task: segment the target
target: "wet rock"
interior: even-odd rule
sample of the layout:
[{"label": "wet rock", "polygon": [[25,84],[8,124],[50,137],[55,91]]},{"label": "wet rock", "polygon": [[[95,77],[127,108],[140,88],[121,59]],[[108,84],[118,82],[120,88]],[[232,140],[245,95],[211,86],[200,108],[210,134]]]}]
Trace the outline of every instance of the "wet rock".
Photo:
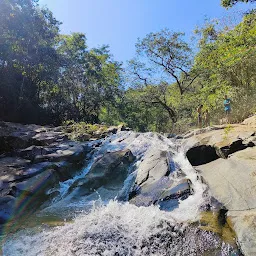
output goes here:
[{"label": "wet rock", "polygon": [[135,185],[129,196],[129,202],[134,204],[138,206],[148,206],[152,204],[156,204],[164,200],[173,200],[172,203],[168,202],[168,207],[173,209],[178,206],[178,202],[177,198],[181,199],[183,196],[184,198],[190,194],[190,188],[187,182],[185,182],[179,169],[175,162],[173,161],[171,152],[168,152],[157,149],[153,149],[148,151],[143,160],[140,164],[138,168],[137,176],[135,181]]},{"label": "wet rock", "polygon": [[0,224],[4,224],[6,222],[13,216],[15,205],[15,198],[7,195],[8,196],[0,197]]},{"label": "wet rock", "polygon": [[97,161],[93,164],[88,174],[83,178],[78,180],[70,187],[69,192],[71,192],[74,188],[78,188],[76,193],[80,196],[88,195],[101,187],[104,187],[110,189],[115,189],[123,185],[123,183],[127,176],[129,164],[133,162],[135,158],[129,149],[126,150],[106,153]]},{"label": "wet rock", "polygon": [[34,196],[38,195],[45,194],[47,190],[54,186],[57,182],[58,180],[58,176],[57,176],[55,171],[53,170],[47,170],[37,175],[22,182],[14,184],[12,188],[14,192],[12,193],[16,195],[17,198],[20,194],[22,194],[26,196]]},{"label": "wet rock", "polygon": [[167,200],[174,199],[178,199],[180,198],[185,199],[188,195],[192,194],[190,184],[191,186],[191,181],[189,180],[180,180],[177,185],[176,183],[175,186],[168,190],[163,191],[162,195],[159,198],[159,200],[165,201]]},{"label": "wet rock", "polygon": [[1,136],[0,139],[0,154],[6,152],[11,152],[18,149],[23,148],[24,148],[30,145],[31,143],[28,139],[24,139],[19,137],[13,136]]},{"label": "wet rock", "polygon": [[139,165],[136,179],[135,183],[139,185],[144,187],[160,179],[168,173],[168,164],[166,158],[167,152],[156,149],[151,149],[153,150],[148,151],[144,158],[144,161]]}]

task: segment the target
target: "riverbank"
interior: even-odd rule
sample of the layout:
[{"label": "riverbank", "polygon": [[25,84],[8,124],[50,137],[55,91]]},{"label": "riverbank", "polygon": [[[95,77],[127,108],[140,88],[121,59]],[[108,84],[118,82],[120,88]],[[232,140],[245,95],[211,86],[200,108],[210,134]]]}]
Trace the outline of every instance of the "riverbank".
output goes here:
[{"label": "riverbank", "polygon": [[[235,230],[239,244],[245,255],[253,255],[254,245],[254,214],[251,210],[255,203],[253,191],[254,180],[249,178],[253,174],[255,137],[255,126],[251,123],[226,126],[217,126],[189,132],[176,139],[168,139],[156,133],[147,133],[143,134],[131,132],[117,133],[125,127],[117,127],[101,128],[102,134],[94,128],[90,128],[97,137],[91,137],[82,136],[83,141],[72,141],[68,131],[74,132],[74,128],[64,127],[44,127],[32,125],[26,126],[18,124],[2,123],[1,128],[2,154],[0,159],[1,169],[1,223],[8,223],[8,227],[13,227],[13,213],[21,217],[25,214],[20,209],[26,209],[29,214],[39,208],[45,213],[64,213],[66,218],[70,212],[77,208],[67,208],[71,205],[84,208],[81,204],[91,202],[100,196],[101,200],[107,202],[114,198],[123,202],[129,201],[131,205],[150,207],[154,205],[163,210],[171,211],[171,216],[179,223],[190,223],[201,226],[202,230],[209,230],[208,236],[215,237],[214,232],[220,235],[225,240],[227,236],[234,240],[230,226]],[[218,227],[214,224],[208,223],[206,217],[212,212],[216,212]],[[200,219],[200,212],[207,211],[205,215]],[[244,190],[241,182],[249,188]],[[79,129],[79,136],[83,133],[83,129]],[[240,168],[247,168],[248,174]],[[251,170],[246,166],[251,162]]]},{"label": "riverbank", "polygon": [[203,178],[204,182],[208,185],[212,196],[224,205],[227,211],[227,214],[237,235],[238,241],[244,254],[251,256],[256,254],[256,190],[256,117],[254,116],[247,119],[241,124],[236,124],[230,125],[209,127],[204,129],[196,130],[187,133],[183,135],[182,144],[185,149],[188,159],[197,171]]}]

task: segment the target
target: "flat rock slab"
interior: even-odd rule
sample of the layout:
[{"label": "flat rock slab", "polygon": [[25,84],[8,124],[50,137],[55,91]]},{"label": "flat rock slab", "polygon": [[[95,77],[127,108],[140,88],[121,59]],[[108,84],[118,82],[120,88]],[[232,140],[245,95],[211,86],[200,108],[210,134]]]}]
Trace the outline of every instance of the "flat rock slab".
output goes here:
[{"label": "flat rock slab", "polygon": [[58,178],[54,170],[47,170],[43,172],[20,183],[16,183],[13,187],[14,191],[19,194],[24,193],[30,196],[32,196],[36,194],[40,194],[45,193],[46,190],[54,186],[58,180]]},{"label": "flat rock slab", "polygon": [[242,124],[253,127],[256,127],[256,115],[253,116],[248,118],[243,121]]},{"label": "flat rock slab", "polygon": [[247,149],[233,154],[227,159],[218,159],[214,161],[204,165],[198,166],[196,168],[200,173],[203,177],[209,186],[212,193],[214,197],[224,204],[228,210],[248,210],[256,207],[256,166],[251,159],[242,158],[242,155],[248,156],[252,155],[256,156],[256,148],[247,148]]},{"label": "flat rock slab", "polygon": [[249,211],[230,211],[228,214],[233,225],[233,227],[237,235],[239,242],[241,248],[244,255],[251,256],[255,256],[256,254],[256,210],[251,210]]},{"label": "flat rock slab", "polygon": [[160,150],[156,149],[151,149],[153,150],[148,151],[146,155],[144,157],[145,160],[142,161],[138,168],[136,180],[136,184],[142,187],[145,187],[159,180],[169,172],[169,169],[167,161],[167,152],[165,151]]},{"label": "flat rock slab", "polygon": [[185,139],[183,142],[183,146],[187,149],[197,146],[204,145],[209,145],[219,147],[219,148],[231,145],[234,142],[238,140],[245,140],[249,138],[255,134],[256,130],[256,128],[250,126],[242,125],[229,125],[231,126],[226,126],[212,127],[217,129],[206,129],[196,130],[190,133],[183,137]]},{"label": "flat rock slab", "polygon": [[29,165],[30,161],[28,160],[17,157],[8,157],[6,158],[0,158],[0,180],[3,182],[7,182],[15,180],[18,177],[22,176],[26,167]]}]

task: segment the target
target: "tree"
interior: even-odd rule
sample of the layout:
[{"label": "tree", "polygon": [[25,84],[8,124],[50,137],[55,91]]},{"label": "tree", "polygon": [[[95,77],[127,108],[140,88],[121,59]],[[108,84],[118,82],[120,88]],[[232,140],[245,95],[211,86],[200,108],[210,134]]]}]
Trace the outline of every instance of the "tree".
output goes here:
[{"label": "tree", "polygon": [[192,73],[191,69],[193,61],[192,51],[188,45],[183,39],[184,34],[175,32],[173,33],[166,29],[156,33],[151,33],[147,35],[144,39],[138,41],[136,45],[138,55],[143,58],[151,64],[163,71],[171,78],[171,81],[175,81],[179,89],[181,95],[185,92],[194,81],[198,75]]},{"label": "tree", "polygon": [[202,82],[203,86],[199,93],[203,96],[204,94],[207,102],[211,103],[212,108],[215,108],[215,113],[221,112],[223,96],[226,93],[231,94],[233,101],[233,117],[240,121],[249,114],[253,113],[255,103],[256,75],[256,52],[255,48],[256,34],[256,14],[253,12],[244,16],[243,21],[234,28],[230,30],[221,29],[219,30],[213,22],[209,27],[209,24],[201,30],[200,50],[195,59],[195,68],[205,71]]},{"label": "tree", "polygon": [[227,8],[231,7],[239,2],[243,2],[246,3],[250,2],[252,3],[256,1],[254,0],[221,0],[221,3],[223,7]]},{"label": "tree", "polygon": [[[58,72],[58,63],[56,51],[54,47],[54,39],[59,30],[59,22],[54,18],[49,10],[45,9],[38,9],[36,1],[24,0],[4,0],[0,2],[1,21],[0,26],[1,43],[0,46],[0,71],[1,79],[0,84],[1,106],[0,117],[12,121],[29,121],[38,122],[42,115],[36,114],[40,107],[40,94],[43,89],[44,81],[52,82],[57,80]],[[31,111],[30,115],[26,115],[29,109]]]}]

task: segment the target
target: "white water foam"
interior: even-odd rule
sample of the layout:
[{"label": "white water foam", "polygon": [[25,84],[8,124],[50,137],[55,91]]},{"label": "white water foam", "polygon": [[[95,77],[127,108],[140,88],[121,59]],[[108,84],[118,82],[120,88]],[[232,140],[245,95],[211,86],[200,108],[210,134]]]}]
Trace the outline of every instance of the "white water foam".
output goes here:
[{"label": "white water foam", "polygon": [[77,217],[73,223],[68,223],[64,226],[57,227],[23,231],[16,234],[7,241],[3,248],[3,255],[6,256],[68,256],[74,255],[79,256],[84,256],[103,255],[107,256],[118,255],[176,255],[203,255],[204,252],[216,252],[221,250],[221,254],[208,254],[211,255],[229,255],[231,248],[222,243],[220,239],[208,232],[199,230],[195,228],[186,225],[174,218],[171,212],[160,211],[156,206],[144,207],[137,207],[128,203],[122,204],[115,201],[110,201],[108,205],[94,209],[88,214]]},{"label": "white water foam", "polygon": [[[172,141],[158,134],[152,133],[140,134],[132,132],[122,132],[105,140],[95,155],[96,158],[108,151],[122,150],[128,148],[137,158],[136,167],[138,168],[142,160],[152,148],[167,151],[171,151],[174,155],[174,161],[179,165],[186,177],[192,181],[194,193],[185,200],[181,201],[179,207],[171,212],[165,212],[160,210],[157,206],[141,207],[137,207],[128,203],[122,203],[115,201],[111,201],[99,207],[93,208],[91,212],[80,215],[74,219],[74,223],[68,223],[64,226],[53,228],[46,228],[38,227],[37,229],[22,231],[9,238],[3,248],[4,256],[32,256],[36,255],[40,256],[51,255],[55,256],[80,255],[155,255],[202,255],[206,252],[210,255],[230,255],[231,248],[214,235],[191,226],[187,223],[197,220],[199,217],[199,209],[204,201],[204,195],[205,187],[198,178],[195,171],[186,158],[182,150],[179,151]],[[132,182],[135,173],[128,175],[122,190],[127,191]],[[77,177],[67,182],[68,183],[77,178]],[[79,177],[85,173],[83,171]],[[91,200],[90,205],[94,204]],[[98,191],[100,198],[101,193]]]}]

